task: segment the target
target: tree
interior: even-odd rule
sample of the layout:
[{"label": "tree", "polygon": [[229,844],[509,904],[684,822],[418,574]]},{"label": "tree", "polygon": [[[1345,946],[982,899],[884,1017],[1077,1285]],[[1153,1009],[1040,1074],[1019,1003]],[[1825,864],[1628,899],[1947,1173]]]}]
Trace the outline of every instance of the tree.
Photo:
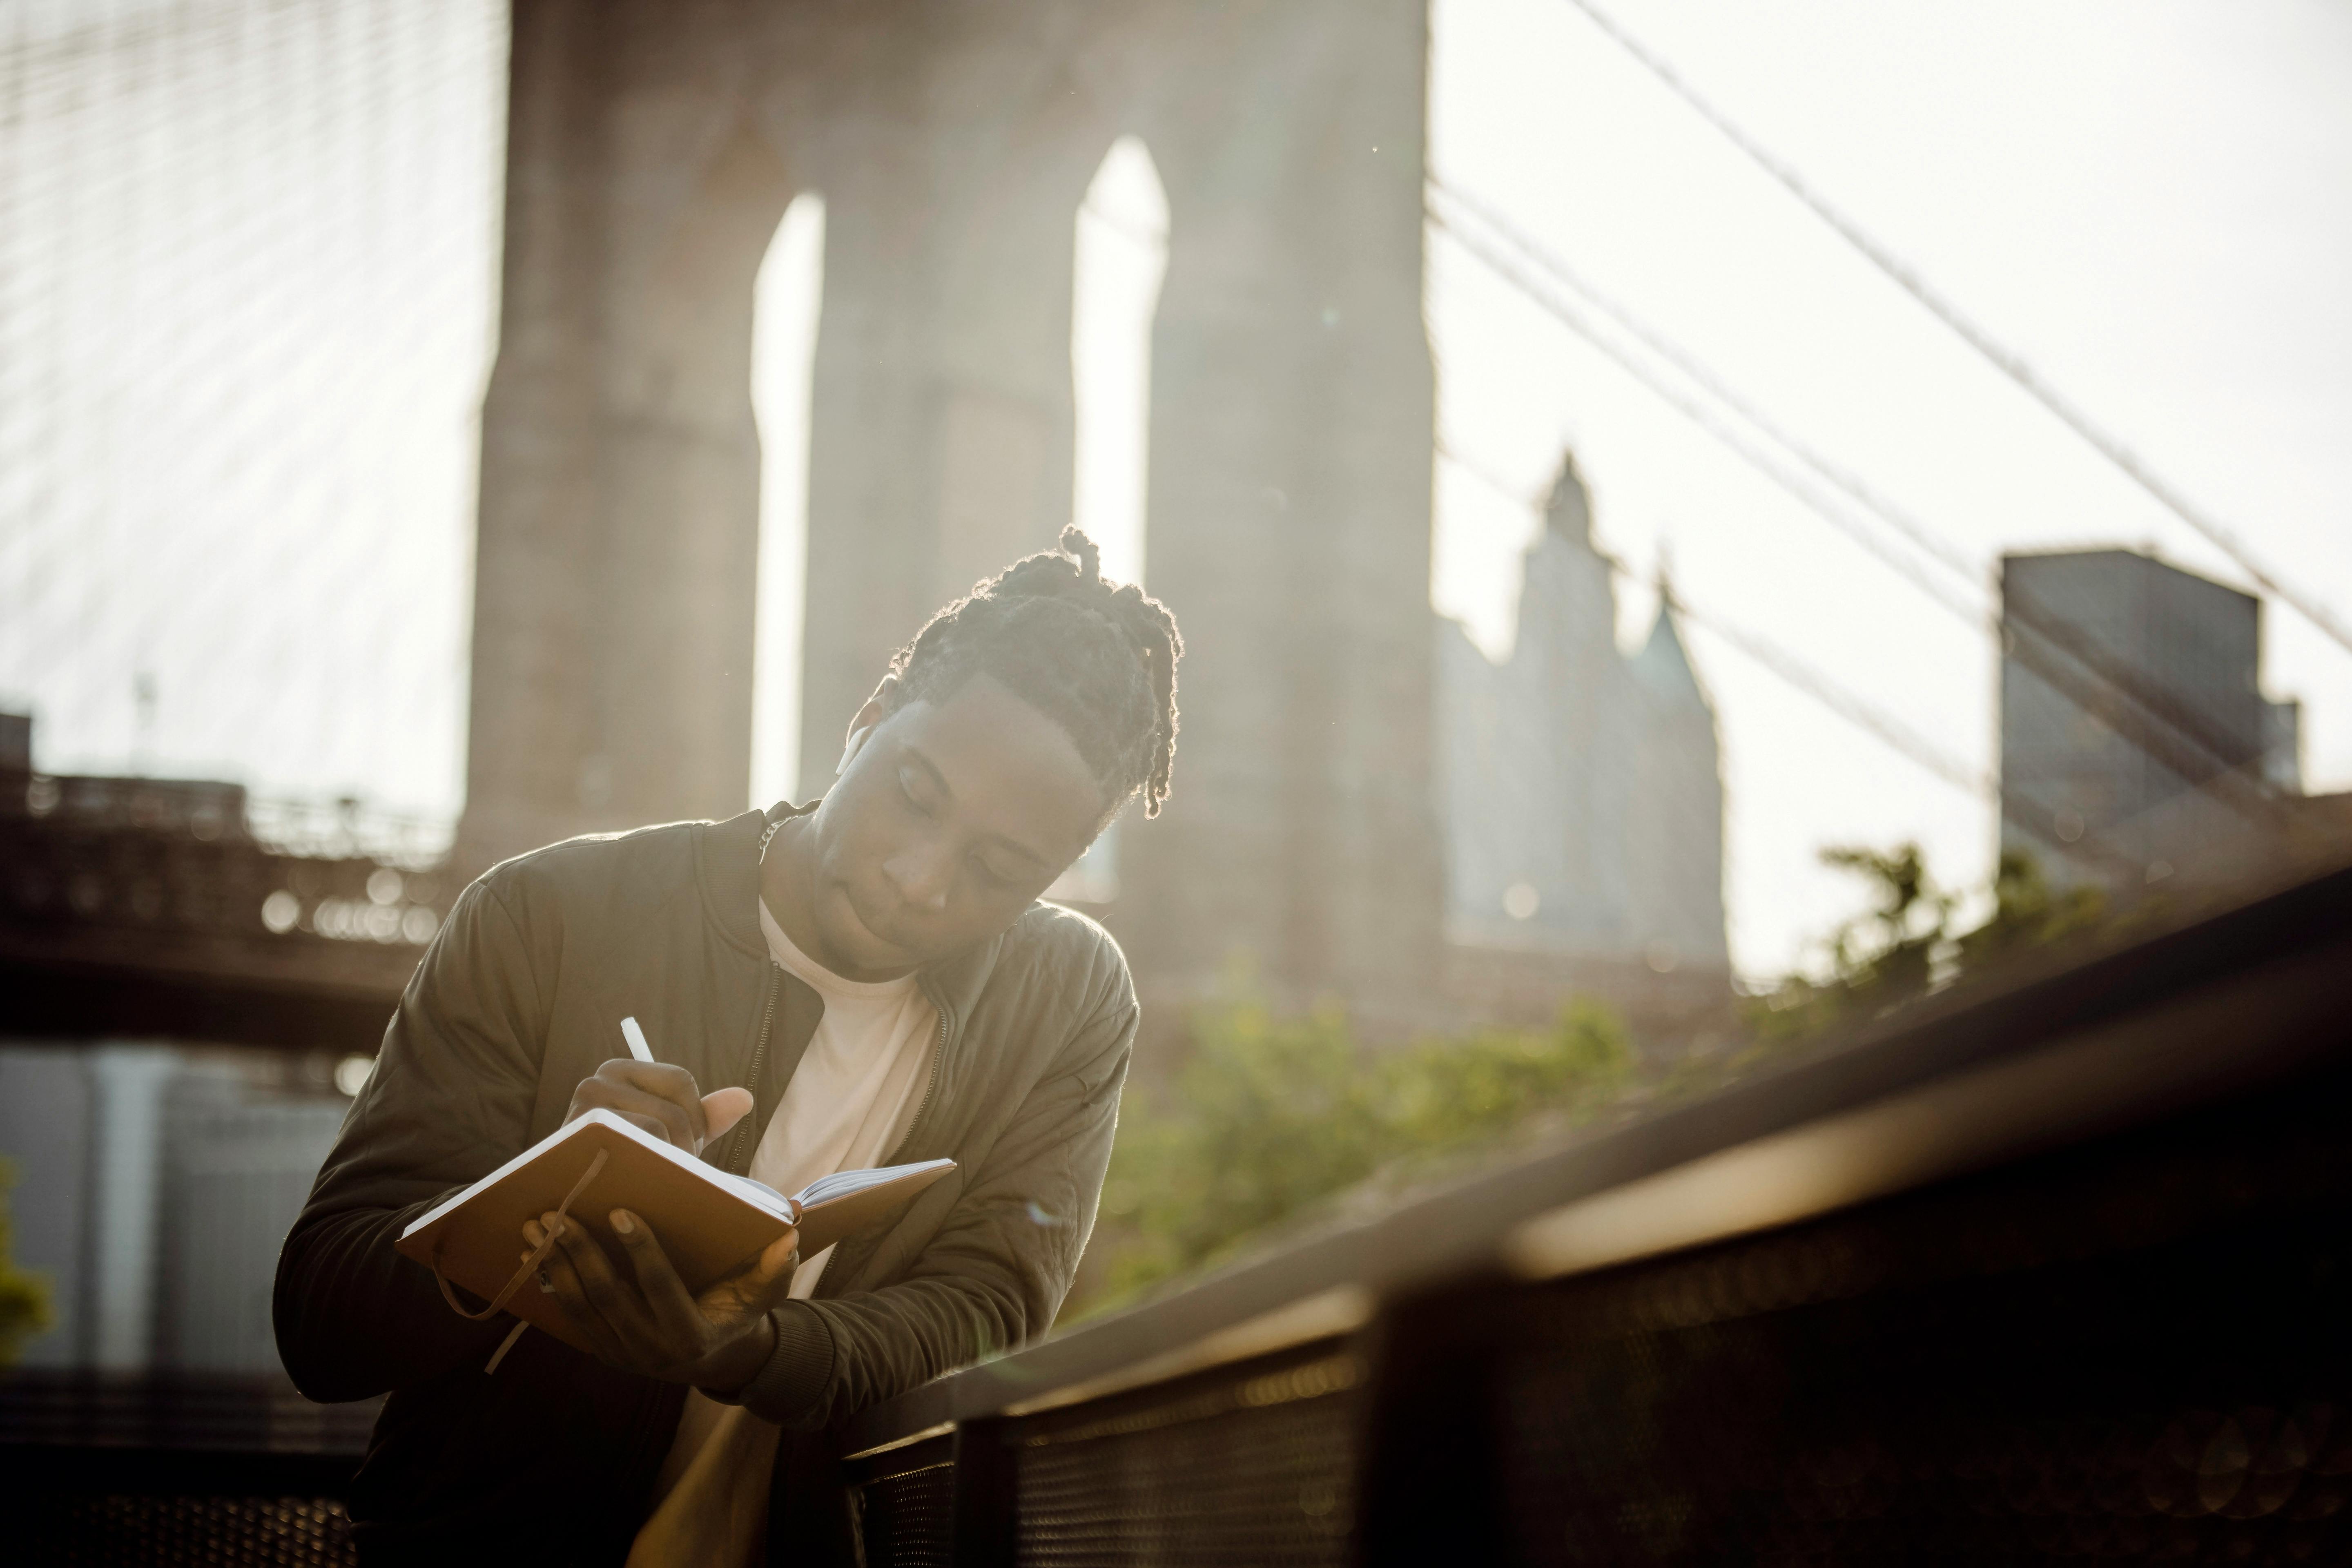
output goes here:
[{"label": "tree", "polygon": [[1918,844],[1906,841],[1889,853],[1856,847],[1833,847],[1821,852],[1824,864],[1860,874],[1878,895],[1874,906],[1840,926],[1831,939],[1835,973],[1854,988],[1882,987],[1895,994],[1924,991],[1930,982],[1937,948],[1948,939],[1948,928],[1958,900],[1933,885]]},{"label": "tree", "polygon": [[53,1321],[48,1280],[15,1266],[11,1246],[12,1229],[5,1194],[16,1180],[13,1166],[0,1159],[0,1366],[14,1364],[23,1341],[47,1330]]},{"label": "tree", "polygon": [[1992,916],[1980,927],[1958,938],[1963,962],[1973,964],[2017,949],[2056,940],[2099,924],[2108,916],[2105,894],[2096,886],[2084,885],[2054,892],[2034,858],[2023,851],[2004,851],[2000,857],[1994,884],[1995,908]]},{"label": "tree", "polygon": [[1767,1051],[1813,1037],[1844,1018],[1875,1014],[1924,994],[1971,966],[2096,925],[2106,916],[2103,895],[2092,886],[2054,891],[2031,854],[2003,851],[1994,878],[1992,914],[1969,931],[1954,929],[1962,900],[1935,885],[1918,845],[1907,841],[1889,852],[1852,846],[1822,849],[1822,863],[1856,873],[1868,883],[1875,898],[1866,911],[1841,924],[1824,942],[1830,972],[1822,980],[1794,973],[1785,978],[1748,1013],[1759,1047]]},{"label": "tree", "polygon": [[[1105,1310],[1171,1276],[1220,1263],[1282,1227],[1331,1215],[1347,1204],[1372,1211],[1444,1163],[1508,1140],[1585,1121],[1622,1098],[1632,1084],[1635,1058],[1621,1021],[1597,1002],[1571,1002],[1549,1030],[1481,1029],[1386,1050],[1364,1047],[1337,1007],[1279,1016],[1239,981],[1227,1000],[1198,1010],[1191,1018],[1192,1051],[1171,1084],[1159,1093],[1129,1090],[1087,1270],[1090,1281],[1070,1317]],[[1823,851],[1824,862],[1862,877],[1872,893],[1867,907],[1825,939],[1826,977],[1790,976],[1751,1011],[1754,1044],[1727,1057],[1694,1058],[1653,1089],[1670,1097],[1704,1092],[1769,1055],[1856,1014],[1875,1013],[1922,994],[1967,965],[2067,933],[2101,919],[2099,894],[2090,889],[2054,893],[2029,858],[2005,855],[1993,890],[1993,915],[1972,931],[1955,930],[1963,900],[1935,883],[1918,845],[1906,843],[1886,851],[1844,846]]]},{"label": "tree", "polygon": [[1246,994],[1198,1010],[1192,1020],[1192,1051],[1171,1088],[1160,1095],[1129,1091],[1106,1188],[1097,1245],[1109,1250],[1104,1292],[1086,1306],[1097,1310],[1172,1275],[1228,1258],[1250,1238],[1382,1172],[1402,1182],[1436,1160],[1495,1138],[1538,1115],[1580,1120],[1609,1102],[1629,1078],[1633,1054],[1621,1022],[1599,1004],[1571,1003],[1550,1030],[1484,1029],[1385,1050],[1363,1047],[1336,1006],[1285,1017]]}]

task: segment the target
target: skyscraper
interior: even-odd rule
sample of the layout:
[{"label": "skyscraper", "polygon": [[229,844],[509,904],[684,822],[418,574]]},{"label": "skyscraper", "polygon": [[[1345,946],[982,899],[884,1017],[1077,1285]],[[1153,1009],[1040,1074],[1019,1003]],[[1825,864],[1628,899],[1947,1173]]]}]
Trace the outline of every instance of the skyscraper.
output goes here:
[{"label": "skyscraper", "polygon": [[2095,882],[2125,894],[2193,865],[2216,870],[2253,851],[2283,820],[2283,802],[2300,794],[2298,705],[2266,700],[2260,689],[2261,600],[2134,551],[2113,549],[2004,556],[2000,723],[2003,851],[2030,854],[2056,883]]}]

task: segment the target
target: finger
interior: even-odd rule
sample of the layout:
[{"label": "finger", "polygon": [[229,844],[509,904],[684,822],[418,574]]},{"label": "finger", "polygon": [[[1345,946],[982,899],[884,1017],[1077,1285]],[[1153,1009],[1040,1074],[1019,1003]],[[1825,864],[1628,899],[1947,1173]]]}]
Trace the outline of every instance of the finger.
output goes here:
[{"label": "finger", "polygon": [[763,1282],[780,1282],[786,1289],[800,1260],[796,1228],[791,1228],[763,1250],[754,1268],[754,1278]]},{"label": "finger", "polygon": [[593,1232],[574,1218],[562,1221],[556,1229],[556,1246],[552,1257],[563,1258],[573,1280],[577,1306],[596,1325],[600,1355],[610,1363],[629,1370],[643,1370],[649,1365],[666,1363],[671,1357],[658,1326],[650,1321],[645,1303],[630,1279],[615,1268],[610,1255]]},{"label": "finger", "polygon": [[731,1290],[753,1311],[764,1311],[786,1299],[799,1261],[797,1229],[789,1229],[730,1277],[728,1283]]},{"label": "finger", "polygon": [[576,1089],[565,1115],[567,1123],[592,1110],[604,1110],[645,1128],[676,1145],[691,1137],[691,1122],[678,1108],[630,1084],[607,1081],[593,1078],[583,1080]]},{"label": "finger", "polygon": [[542,1222],[556,1237],[556,1251],[567,1258],[578,1277],[583,1296],[616,1337],[632,1345],[643,1338],[647,1325],[644,1302],[631,1283],[619,1278],[597,1238],[574,1219],[559,1219],[552,1214],[543,1216]]},{"label": "finger", "polygon": [[748,1089],[729,1086],[702,1096],[701,1101],[708,1127],[708,1136],[712,1139],[721,1136],[753,1109],[753,1095]]},{"label": "finger", "polygon": [[[676,1146],[698,1152],[695,1129],[699,1124],[700,1101],[693,1100],[693,1115],[667,1097],[656,1095],[628,1082],[609,1079],[601,1076],[584,1080],[576,1089],[567,1113],[567,1121],[593,1110],[607,1110],[648,1130]],[[631,1068],[641,1064],[621,1063]]]},{"label": "finger", "polygon": [[616,1365],[625,1361],[622,1341],[592,1301],[568,1256],[558,1246],[542,1261],[540,1272],[544,1275],[560,1310],[582,1335],[599,1360]]},{"label": "finger", "polygon": [[616,1111],[624,1120],[675,1146],[693,1152],[691,1146],[680,1142],[682,1134],[669,1120],[657,1116],[628,1111]]},{"label": "finger", "polygon": [[625,1208],[613,1210],[609,1220],[652,1315],[672,1332],[692,1341],[699,1338],[704,1325],[693,1298],[658,1243],[650,1226]]},{"label": "finger", "polygon": [[[660,1062],[644,1063],[629,1058],[615,1058],[603,1063],[595,1076],[602,1082],[635,1090],[660,1104],[666,1121],[675,1110],[686,1136],[677,1141],[680,1146],[698,1151],[709,1134],[700,1092],[692,1073],[678,1066]],[[633,1110],[652,1110],[651,1106],[632,1106]]]}]

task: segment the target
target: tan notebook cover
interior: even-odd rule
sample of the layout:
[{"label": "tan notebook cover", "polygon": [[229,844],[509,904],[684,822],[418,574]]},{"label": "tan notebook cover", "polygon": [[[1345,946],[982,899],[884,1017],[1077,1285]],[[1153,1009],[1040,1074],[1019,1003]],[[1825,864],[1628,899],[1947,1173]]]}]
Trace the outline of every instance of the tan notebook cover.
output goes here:
[{"label": "tan notebook cover", "polygon": [[[798,1216],[803,1260],[890,1214],[955,1166],[951,1160],[835,1173],[788,1198],[705,1163],[608,1111],[592,1110],[414,1222],[397,1240],[396,1249],[488,1302],[509,1282],[528,1249],[520,1229],[526,1221],[556,1208],[601,1151],[607,1163],[572,1203],[570,1212],[603,1233],[610,1209],[623,1206],[644,1218],[689,1289],[698,1291],[773,1242]],[[527,1281],[509,1300],[508,1310],[578,1348],[586,1349],[554,1298]]]}]

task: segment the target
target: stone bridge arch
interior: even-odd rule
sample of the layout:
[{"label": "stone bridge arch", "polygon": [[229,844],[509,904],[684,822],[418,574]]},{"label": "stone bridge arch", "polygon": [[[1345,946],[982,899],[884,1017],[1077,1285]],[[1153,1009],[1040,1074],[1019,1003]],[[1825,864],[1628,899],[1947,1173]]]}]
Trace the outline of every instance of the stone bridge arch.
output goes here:
[{"label": "stone bridge arch", "polygon": [[1070,513],[1072,220],[1107,147],[1123,132],[1148,143],[1171,207],[1169,258],[1153,337],[1148,575],[1183,618],[1191,644],[1177,795],[1167,816],[1123,847],[1118,929],[1150,990],[1179,996],[1208,985],[1232,949],[1252,950],[1276,988],[1410,1010],[1434,965],[1441,896],[1429,743],[1431,365],[1421,316],[1424,5],[1411,0],[516,0],[501,349],[485,408],[468,801],[459,855],[472,865],[573,832],[739,808],[748,771],[759,452],[748,381],[751,283],[784,205],[807,188],[826,200],[825,288],[814,374],[802,746],[803,791],[820,788],[842,727],[897,642],[980,573],[1048,543]]}]

